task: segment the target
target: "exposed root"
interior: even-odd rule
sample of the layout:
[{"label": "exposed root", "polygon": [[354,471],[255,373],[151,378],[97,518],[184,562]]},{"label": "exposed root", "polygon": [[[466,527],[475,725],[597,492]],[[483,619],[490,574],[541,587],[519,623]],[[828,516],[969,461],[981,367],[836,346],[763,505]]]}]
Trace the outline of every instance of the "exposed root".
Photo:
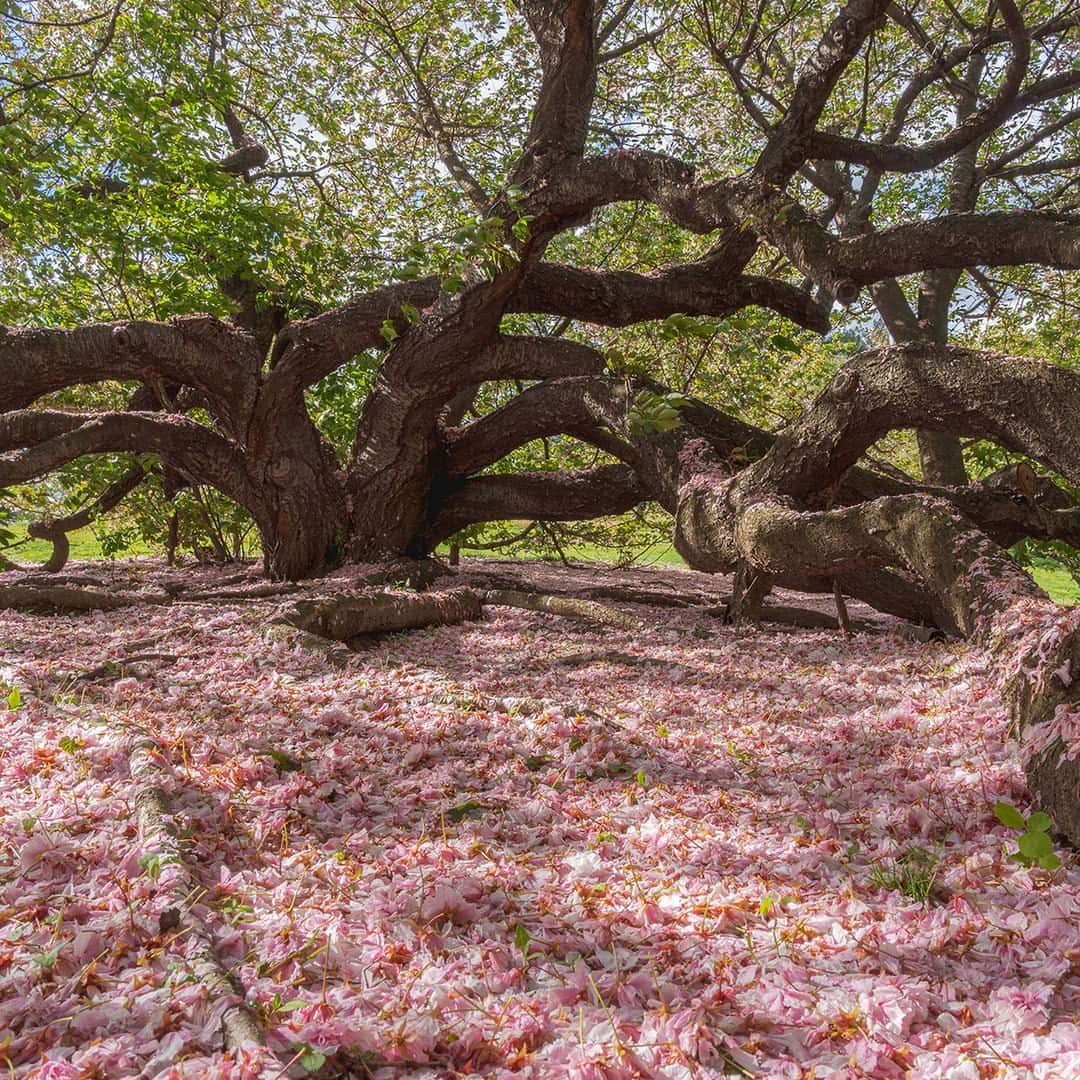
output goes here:
[{"label": "exposed root", "polygon": [[72,611],[113,610],[134,605],[158,602],[145,596],[110,592],[95,589],[55,585],[14,585],[0,585],[0,607],[32,611]]},{"label": "exposed root", "polygon": [[485,603],[519,608],[585,620],[628,630],[642,630],[647,625],[640,619],[610,606],[591,601],[539,593],[530,593],[503,589],[489,590],[484,597]]},{"label": "exposed root", "polygon": [[134,736],[127,746],[131,777],[136,786],[135,802],[138,827],[148,854],[156,855],[160,866],[165,868],[161,890],[166,904],[158,920],[162,933],[185,923],[191,950],[188,961],[195,977],[206,988],[211,1005],[228,1001],[222,1016],[222,1033],[226,1050],[235,1051],[246,1043],[264,1044],[264,1035],[254,1015],[246,1004],[243,987],[221,964],[205,926],[195,913],[191,903],[203,890],[185,861],[162,782],[165,775],[160,763],[163,757],[161,747],[150,737]]},{"label": "exposed root", "polygon": [[283,643],[290,647],[299,648],[323,656],[332,666],[344,667],[353,655],[348,646],[341,642],[332,640],[304,630],[279,619],[268,624],[263,631],[263,638],[274,643]]},{"label": "exposed root", "polygon": [[446,593],[358,592],[299,599],[281,615],[284,621],[301,630],[337,641],[347,641],[361,635],[392,632],[432,625],[452,624],[480,617],[481,601],[478,594],[468,589],[458,589]]}]

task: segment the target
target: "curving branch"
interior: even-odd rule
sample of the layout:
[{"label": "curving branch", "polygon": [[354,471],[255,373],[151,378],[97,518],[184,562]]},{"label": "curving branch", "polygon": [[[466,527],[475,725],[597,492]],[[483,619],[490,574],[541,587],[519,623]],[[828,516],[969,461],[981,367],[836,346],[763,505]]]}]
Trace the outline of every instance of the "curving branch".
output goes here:
[{"label": "curving branch", "polygon": [[1014,356],[931,344],[909,344],[864,352],[846,364],[791,428],[778,437],[770,454],[748,470],[744,482],[800,499],[834,484],[874,442],[893,429],[917,427],[988,438],[1041,462],[1074,483],[1080,482],[1080,440],[1075,417],[1080,414],[1080,377],[1068,370]]},{"label": "curving branch", "polygon": [[[623,326],[666,317],[676,313],[723,318],[749,306],[767,307],[805,328],[824,333],[829,327],[828,315],[809,293],[785,282],[759,276],[740,274],[736,263],[711,257],[699,261],[666,268],[647,275],[626,271],[596,271],[543,262],[530,272],[508,306],[510,310],[556,315],[599,325]],[[743,234],[749,240],[752,255],[753,239]]]},{"label": "curving branch", "polygon": [[66,565],[70,551],[68,533],[85,527],[117,506],[124,498],[138,487],[151,473],[141,465],[137,464],[130,468],[119,478],[111,483],[88,505],[73,513],[63,517],[31,522],[26,529],[30,537],[50,542],[53,546],[52,553],[42,568],[48,572],[58,572]]},{"label": "curving branch", "polygon": [[[1080,476],[1080,439],[1073,423],[1080,400],[1080,378],[1071,372],[1006,356],[930,346],[908,346],[876,351],[855,358],[758,462],[729,480],[700,473],[680,488],[676,544],[692,564],[709,569],[739,567],[738,581],[748,582],[733,604],[752,616],[769,582],[790,573],[832,578],[876,568],[898,567],[915,575],[935,598],[944,626],[995,651],[1003,669],[1001,689],[1022,740],[1029,780],[1043,805],[1074,844],[1080,840],[1080,619],[1052,604],[1003,550],[947,501],[924,493],[893,495],[836,509],[813,509],[806,497],[839,480],[864,449],[887,430],[917,423],[989,436],[1038,458],[1075,482]],[[1053,511],[1076,529],[1080,507]]]},{"label": "curving branch", "polygon": [[548,521],[586,520],[603,515],[624,513],[648,498],[633,471],[624,465],[609,465],[590,470],[510,474],[474,477],[467,480],[444,499],[429,528],[425,541],[430,548],[467,526],[482,522],[514,519]]},{"label": "curving branch", "polygon": [[0,486],[24,483],[48,473],[84,455],[111,452],[155,453],[174,470],[198,483],[209,484],[248,508],[258,504],[257,493],[244,469],[242,455],[222,436],[182,415],[130,412],[101,414],[34,410],[21,410],[0,415],[0,459]]},{"label": "curving branch", "polygon": [[815,137],[814,128],[835,86],[870,34],[883,23],[890,0],[851,0],[830,24],[800,75],[783,118],[775,127],[755,166],[755,171],[768,185],[781,186],[786,184],[808,158],[825,156],[811,151]]},{"label": "curving branch", "polygon": [[49,392],[82,383],[120,379],[135,379],[151,383],[164,381],[200,389],[212,411],[233,431],[242,432],[258,391],[262,360],[248,335],[210,316],[187,316],[164,323],[133,321],[88,325],[74,329],[0,328],[0,409],[22,409]]},{"label": "curving branch", "polygon": [[839,161],[894,173],[908,173],[924,171],[939,165],[965,148],[989,135],[1010,118],[1039,104],[1062,96],[1080,87],[1080,73],[1074,71],[1061,73],[1038,81],[1022,93],[1009,92],[1008,80],[993,103],[972,113],[970,117],[941,138],[916,146],[885,142],[874,144],[848,137],[825,132],[817,132],[810,141],[809,154],[815,159]]},{"label": "curving branch", "polygon": [[[605,359],[599,351],[585,344],[568,339],[552,337],[500,335],[496,340],[473,355],[469,361],[468,376],[478,382],[513,379],[521,380],[560,379],[573,376],[597,374],[605,367]],[[444,378],[443,373],[435,372],[431,381],[432,390],[440,393],[440,409],[447,399],[447,393],[453,394],[461,385],[461,378]]]},{"label": "curving branch", "polygon": [[610,453],[634,467],[637,457],[628,443],[614,435],[608,426],[614,388],[611,379],[581,377],[556,379],[528,388],[501,407],[461,429],[447,434],[446,473],[451,480],[461,479],[495,463],[513,450],[535,439],[560,434],[570,435]]}]

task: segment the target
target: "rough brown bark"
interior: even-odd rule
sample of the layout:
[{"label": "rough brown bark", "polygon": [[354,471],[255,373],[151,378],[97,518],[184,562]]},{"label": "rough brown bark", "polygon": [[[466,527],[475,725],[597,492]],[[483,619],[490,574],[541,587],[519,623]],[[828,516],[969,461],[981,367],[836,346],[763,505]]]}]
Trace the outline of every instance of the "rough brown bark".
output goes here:
[{"label": "rough brown bark", "polygon": [[[762,459],[731,479],[693,478],[682,488],[677,519],[682,551],[711,568],[738,565],[768,576],[789,573],[840,575],[868,567],[900,567],[914,574],[937,600],[942,623],[954,633],[971,638],[993,651],[1002,667],[1002,690],[1023,743],[1031,787],[1062,833],[1080,846],[1080,615],[1056,608],[1007,554],[945,500],[925,494],[893,495],[836,509],[814,510],[807,500],[837,480],[884,431],[909,424],[912,416],[957,430],[986,434],[1059,470],[1070,482],[1080,481],[1080,440],[1072,423],[1080,381],[1066,372],[989,354],[976,358],[960,350],[938,350],[938,363],[930,365],[925,347],[868,353],[852,362]],[[1073,519],[1076,509],[1047,512]]]},{"label": "rough brown bark", "polygon": [[391,632],[431,625],[452,624],[480,617],[481,599],[474,591],[459,589],[444,593],[421,594],[393,592],[341,593],[325,597],[306,598],[299,600],[281,615],[285,621],[301,630],[334,640],[345,641],[366,634]]},{"label": "rough brown bark", "polygon": [[139,594],[116,593],[93,589],[47,584],[34,585],[24,584],[0,584],[0,607],[34,611],[52,610],[71,611],[110,610],[153,602],[149,597]]},{"label": "rough brown bark", "polygon": [[570,597],[503,589],[488,590],[484,596],[485,603],[519,608],[585,620],[626,630],[641,630],[645,625],[642,620],[610,606],[593,601]]}]

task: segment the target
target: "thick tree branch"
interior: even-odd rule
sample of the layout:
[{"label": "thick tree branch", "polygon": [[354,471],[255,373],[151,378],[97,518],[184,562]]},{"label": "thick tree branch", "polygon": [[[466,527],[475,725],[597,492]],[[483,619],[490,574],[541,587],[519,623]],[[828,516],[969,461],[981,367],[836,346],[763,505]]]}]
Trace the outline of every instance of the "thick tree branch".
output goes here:
[{"label": "thick tree branch", "polygon": [[522,0],[521,6],[539,47],[543,75],[524,152],[513,173],[513,182],[523,187],[533,180],[551,175],[567,161],[580,156],[584,147],[596,86],[596,51],[593,0]]},{"label": "thick tree branch", "polygon": [[257,395],[262,361],[248,335],[209,316],[189,316],[162,323],[133,321],[89,325],[73,329],[0,329],[0,409],[20,409],[45,394],[80,383],[133,378],[150,383],[160,381],[192,386],[201,391],[213,412],[234,432],[242,431]]},{"label": "thick tree branch", "polygon": [[876,440],[889,431],[907,427],[919,427],[991,439],[1035,459],[1077,484],[1080,480],[1080,440],[1075,419],[1080,413],[1080,376],[1066,370],[1012,356],[918,343],[862,353],[847,364],[792,427],[779,436],[770,454],[748,470],[743,482],[798,499],[834,484]]},{"label": "thick tree branch", "polygon": [[608,422],[605,412],[608,406],[612,388],[612,380],[584,377],[552,380],[527,389],[500,408],[450,435],[448,439],[446,472],[451,479],[461,479],[494,463],[514,449],[535,439],[558,434],[567,434],[599,447],[634,466],[636,456],[629,445],[602,426]]},{"label": "thick tree branch", "polygon": [[775,128],[755,166],[755,172],[770,186],[784,186],[808,158],[827,156],[810,152],[814,139],[814,128],[835,86],[867,37],[882,23],[890,0],[850,0],[837,17],[832,21],[800,75],[783,119]]},{"label": "thick tree branch", "polygon": [[622,465],[609,465],[586,471],[543,472],[474,477],[465,481],[445,499],[430,528],[427,540],[431,547],[469,525],[481,522],[516,519],[550,521],[587,520],[601,515],[625,513],[647,497],[632,470]]},{"label": "thick tree branch", "polygon": [[228,441],[209,429],[185,417],[172,414],[127,412],[102,414],[23,410],[0,415],[0,451],[0,487],[30,481],[82,456],[107,452],[156,453],[171,467],[197,483],[209,484],[247,507],[256,502],[254,490],[244,470],[242,457]]}]

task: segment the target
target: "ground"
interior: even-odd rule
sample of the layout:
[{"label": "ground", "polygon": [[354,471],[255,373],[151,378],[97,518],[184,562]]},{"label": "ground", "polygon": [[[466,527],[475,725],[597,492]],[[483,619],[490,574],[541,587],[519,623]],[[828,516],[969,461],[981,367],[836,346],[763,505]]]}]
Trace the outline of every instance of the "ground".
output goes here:
[{"label": "ground", "polygon": [[[1080,868],[1072,854],[1052,873],[1013,862],[1017,834],[993,815],[998,801],[1030,813],[1026,785],[986,657],[965,645],[907,641],[883,623],[856,637],[784,627],[733,630],[708,612],[720,582],[681,570],[567,576],[544,564],[512,571],[535,588],[612,581],[701,601],[685,608],[619,604],[649,623],[643,634],[494,606],[479,621],[368,640],[340,667],[261,633],[284,599],[193,601],[67,617],[0,612],[0,678],[12,687],[0,764],[0,1058],[14,1077],[386,1076],[679,1077],[1072,1077],[1080,1074]],[[231,1003],[192,977],[192,942],[204,929],[251,1004],[268,1046],[222,1052],[221,1015]],[[137,828],[139,783],[130,776],[132,734],[156,741],[155,766],[181,833],[182,866],[162,858]],[[162,917],[185,874],[198,883],[176,926]],[[116,563],[107,573],[156,588],[143,564]],[[189,583],[214,585],[214,571],[187,571]]]}]

